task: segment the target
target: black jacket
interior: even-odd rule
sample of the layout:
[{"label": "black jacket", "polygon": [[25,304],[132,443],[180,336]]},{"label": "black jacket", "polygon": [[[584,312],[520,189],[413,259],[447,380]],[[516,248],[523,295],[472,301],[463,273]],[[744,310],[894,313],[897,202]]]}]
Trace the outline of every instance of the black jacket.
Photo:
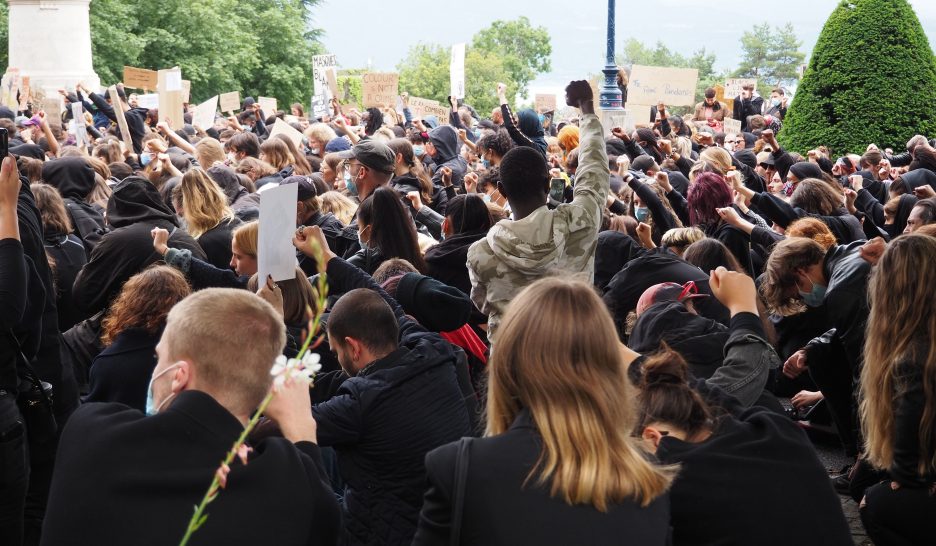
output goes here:
[{"label": "black jacket", "polygon": [[223,191],[227,199],[228,204],[239,219],[246,222],[257,219],[259,215],[259,202],[256,194],[251,194],[241,185],[237,176],[233,169],[223,166],[217,166],[207,169],[207,173]]},{"label": "black jacket", "polygon": [[[319,211],[314,214],[301,225],[307,226],[319,226],[324,234],[330,250],[340,256],[342,255],[349,245],[346,238],[342,237],[345,227],[338,218],[329,212],[323,212]],[[301,252],[297,252],[297,257],[300,267],[307,276],[311,276],[318,273],[317,265],[314,259],[307,256]]]},{"label": "black jacket", "polygon": [[145,408],[149,382],[157,362],[155,349],[160,337],[160,333],[152,334],[140,328],[131,328],[123,331],[93,360],[90,371],[90,393],[83,398],[83,402],[116,402],[129,406],[142,412]]},{"label": "black jacket", "polygon": [[345,516],[344,542],[348,544],[410,544],[414,535],[426,479],[424,460],[427,452],[471,433],[468,411],[456,378],[456,357],[451,345],[437,334],[429,332],[405,315],[399,305],[358,269],[339,259],[331,259],[327,271],[330,285],[340,292],[365,287],[377,290],[392,307],[400,325],[400,344],[397,350],[369,365],[356,376],[344,381],[330,399],[313,406],[321,446],[333,446],[337,453],[340,472],[346,484],[343,507]]},{"label": "black jacket", "polygon": [[198,247],[201,247],[207,258],[207,262],[220,269],[229,268],[232,257],[231,241],[233,236],[233,231],[241,225],[241,221],[238,218],[234,217],[223,221],[213,228],[204,233],[197,238]]},{"label": "black jacket", "polygon": [[[490,546],[526,544],[539,546],[576,544],[594,546],[618,544],[661,545],[668,544],[669,528],[669,495],[660,496],[644,508],[630,500],[610,505],[607,512],[603,513],[590,506],[572,506],[550,494],[549,486],[538,485],[536,479],[527,480],[542,451],[542,439],[528,412],[524,410],[517,417],[508,431],[501,435],[472,440],[469,448],[460,539],[457,544]],[[454,484],[458,443],[452,443],[430,452],[426,458],[429,486],[426,492],[414,546],[438,545],[442,546],[450,544]]]},{"label": "black jacket", "polygon": [[828,226],[840,244],[846,244],[856,241],[866,240],[860,221],[843,209],[836,215],[827,216],[810,213],[802,209],[794,207],[773,194],[762,192],[754,195],[751,200],[751,204],[759,210],[767,220],[772,221],[784,228],[797,219],[809,216],[820,220]]},{"label": "black jacket", "polygon": [[[891,477],[903,486],[917,488],[930,486],[936,482],[936,470],[930,464],[927,471],[921,474],[919,470],[919,464],[921,457],[921,448],[920,427],[927,404],[922,371],[926,363],[925,356],[930,347],[929,340],[921,340],[914,348],[916,355],[901,360],[896,367],[896,385],[893,402],[894,420],[894,460],[889,470]],[[932,453],[926,453],[927,461],[932,461]]]},{"label": "black jacket", "polygon": [[733,119],[741,121],[743,132],[749,131],[748,117],[754,115],[758,115],[762,114],[764,101],[762,97],[753,97],[750,99],[743,99],[739,96],[734,99],[733,115]]},{"label": "black jacket", "polygon": [[[139,154],[143,151],[142,144],[142,137],[147,133],[146,118],[149,110],[141,107],[132,108],[125,112],[125,118],[130,134],[134,153]],[[107,103],[106,99],[92,92],[88,96],[101,113],[117,124],[117,118],[113,107]],[[119,137],[119,127],[117,131]]]},{"label": "black jacket", "polygon": [[712,226],[706,226],[704,230],[707,237],[713,238],[718,240],[724,244],[738,261],[743,268],[745,273],[754,278],[756,275],[751,257],[751,240],[750,236],[741,230],[722,221]]},{"label": "black jacket", "polygon": [[432,180],[436,186],[442,186],[442,178],[441,167],[449,167],[452,171],[452,185],[457,186],[462,186],[464,176],[467,171],[467,163],[459,153],[460,145],[456,131],[450,126],[441,126],[430,131],[429,136],[430,142],[435,146],[437,153],[432,158],[434,164]]},{"label": "black jacket", "polygon": [[92,253],[88,262],[78,275],[73,286],[73,295],[77,306],[88,313],[94,313],[106,307],[122,286],[130,277],[161,258],[153,249],[151,231],[155,226],[170,230],[169,247],[190,249],[195,257],[205,260],[205,254],[194,239],[178,226],[175,216],[164,204],[157,190],[146,180],[138,176],[130,176],[116,186],[108,204],[108,223],[115,229],[104,237]]},{"label": "black jacket", "polygon": [[57,188],[63,198],[71,221],[76,233],[85,245],[86,252],[90,254],[106,232],[105,223],[101,210],[84,201],[94,188],[95,182],[95,172],[91,166],[83,157],[66,157],[47,162],[43,165],[42,172],[43,180],[50,185]]},{"label": "black jacket", "polygon": [[428,275],[450,286],[457,288],[466,294],[471,294],[471,282],[469,278],[467,266],[467,255],[468,249],[472,244],[486,236],[486,232],[467,232],[447,238],[438,244],[428,249],[425,254]]},{"label": "black jacket", "polygon": [[637,353],[650,354],[659,350],[661,343],[665,343],[672,349],[678,352],[686,359],[693,376],[702,379],[708,379],[723,362],[724,349],[729,337],[729,329],[724,325],[713,320],[689,312],[684,304],[676,301],[667,301],[652,305],[640,315],[628,340],[628,346]]},{"label": "black jacket", "polygon": [[54,263],[53,272],[59,330],[64,332],[88,316],[80,311],[74,304],[72,297],[72,287],[77,274],[87,262],[87,253],[80,239],[73,234],[66,235],[54,233],[46,233],[44,239],[45,250]]},{"label": "black jacket", "polygon": [[594,285],[600,292],[604,292],[613,277],[631,260],[648,252],[642,246],[627,234],[616,231],[608,230],[599,233],[595,252],[594,269]]},{"label": "black jacket", "polygon": [[[93,403],[82,406],[65,429],[59,447],[41,544],[125,544],[129,541],[138,546],[176,544],[184,534],[195,505],[201,501],[220,462],[243,430],[243,425],[211,396],[201,391],[184,391],[156,416],[149,416],[120,404]],[[274,535],[276,545],[336,544],[341,522],[336,501],[327,480],[317,445],[307,442],[293,444],[282,438],[269,438],[254,445],[246,466],[235,459],[225,488],[207,508],[208,519],[193,536],[191,544],[267,544]]]},{"label": "black jacket", "polygon": [[[699,443],[685,442],[670,436],[662,438],[656,455],[663,464],[679,463],[681,467],[670,492],[674,545],[753,544],[769,546],[786,546],[793,544],[852,545],[853,541],[839,501],[813,447],[801,429],[787,417],[759,407],[743,410],[731,405],[736,414],[722,416],[709,439]],[[716,403],[722,407],[730,397],[724,396]],[[784,514],[783,522],[778,524],[777,514]]]}]

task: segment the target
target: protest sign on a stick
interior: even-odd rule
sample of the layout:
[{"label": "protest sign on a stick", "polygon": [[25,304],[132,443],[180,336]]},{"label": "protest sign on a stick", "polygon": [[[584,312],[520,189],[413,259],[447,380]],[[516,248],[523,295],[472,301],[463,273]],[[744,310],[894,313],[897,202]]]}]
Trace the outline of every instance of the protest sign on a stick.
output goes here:
[{"label": "protest sign on a stick", "polygon": [[110,86],[108,89],[108,95],[110,96],[112,105],[114,105],[114,112],[121,135],[121,139],[125,145],[127,150],[135,151],[132,142],[130,133],[123,108],[123,103],[119,98],[116,86]]},{"label": "protest sign on a stick", "polygon": [[756,90],[757,80],[752,78],[733,78],[731,79],[726,79],[724,90],[724,96],[727,98],[733,99],[741,94],[745,85],[752,85]]},{"label": "protest sign on a stick", "polygon": [[422,119],[429,115],[435,116],[441,125],[449,125],[449,118],[450,106],[443,105],[438,101],[416,97],[411,97],[409,100],[411,111],[415,118]]},{"label": "protest sign on a stick", "polygon": [[146,69],[124,66],[123,73],[123,83],[125,87],[152,91],[157,89],[158,79],[158,72]]},{"label": "protest sign on a stick", "polygon": [[142,108],[153,109],[158,109],[159,105],[159,95],[155,93],[138,95],[137,96],[137,106]]},{"label": "protest sign on a stick", "polygon": [[535,94],[535,109],[537,113],[552,112],[556,111],[556,95],[552,94]]},{"label": "protest sign on a stick", "polygon": [[218,103],[218,96],[216,95],[206,101],[197,105],[193,117],[192,124],[204,130],[211,128],[214,124]]},{"label": "protest sign on a stick", "polygon": [[78,147],[86,147],[91,143],[87,132],[87,127],[84,115],[83,106],[81,102],[73,102],[70,106],[72,114],[72,124]]},{"label": "protest sign on a stick", "polygon": [[258,97],[257,102],[259,105],[261,110],[265,116],[270,116],[275,114],[277,110],[278,103],[276,98],[266,97]]},{"label": "protest sign on a stick", "polygon": [[451,51],[450,70],[450,95],[457,99],[463,99],[465,96],[465,43],[453,44]]},{"label": "protest sign on a stick", "polygon": [[[668,106],[693,106],[695,102],[695,93],[698,76],[698,69],[693,69],[645,66],[634,64],[628,86],[628,107],[631,103],[640,104],[657,104],[661,101]],[[637,115],[636,120],[642,119]]]},{"label": "protest sign on a stick", "polygon": [[320,117],[328,114],[328,104],[331,98],[335,97],[335,89],[330,85],[329,74],[337,69],[337,60],[335,54],[328,54],[324,55],[316,55],[312,57],[313,69],[313,89],[311,105],[312,109],[312,113],[314,117]]},{"label": "protest sign on a stick", "polygon": [[395,73],[367,73],[362,76],[362,104],[365,108],[372,107],[385,108],[394,106],[398,92],[399,75]]},{"label": "protest sign on a stick", "polygon": [[182,80],[182,97],[183,103],[188,104],[191,98],[191,80]]},{"label": "protest sign on a stick", "polygon": [[159,111],[159,121],[168,121],[171,127],[175,130],[181,129],[184,124],[183,109],[182,85],[181,70],[177,67],[169,69],[159,70],[157,74],[157,83]]},{"label": "protest sign on a stick", "polygon": [[220,110],[231,115],[237,110],[239,110],[241,105],[239,91],[234,91],[232,92],[224,93],[219,96]]}]

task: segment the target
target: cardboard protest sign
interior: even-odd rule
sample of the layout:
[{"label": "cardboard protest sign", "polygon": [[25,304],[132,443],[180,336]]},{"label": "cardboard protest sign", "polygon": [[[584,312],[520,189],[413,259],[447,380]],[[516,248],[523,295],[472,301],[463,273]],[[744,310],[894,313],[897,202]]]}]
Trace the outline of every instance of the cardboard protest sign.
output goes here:
[{"label": "cardboard protest sign", "polygon": [[219,96],[220,110],[227,113],[231,114],[235,111],[240,109],[241,103],[239,91],[232,91],[234,92],[224,93]]},{"label": "cardboard protest sign", "polygon": [[437,101],[433,100],[416,97],[411,97],[409,100],[411,110],[415,118],[422,119],[429,115],[435,116],[441,125],[449,125],[449,120],[450,106],[443,105]]},{"label": "cardboard protest sign", "polygon": [[17,95],[21,82],[20,72],[18,68],[8,68],[7,71],[0,80],[0,103],[15,111],[18,106]]},{"label": "cardboard protest sign", "polygon": [[261,110],[265,116],[269,116],[274,115],[277,110],[277,99],[268,97],[258,97],[257,102],[259,105]]},{"label": "cardboard protest sign", "polygon": [[181,70],[177,67],[161,70],[157,71],[157,83],[159,111],[159,120],[162,121],[168,120],[170,125],[174,130],[181,129],[184,124],[182,92],[182,85]]},{"label": "cardboard protest sign", "polygon": [[218,103],[218,97],[217,95],[196,106],[192,121],[193,125],[197,126],[204,130],[211,128],[214,124]]},{"label": "cardboard protest sign", "polygon": [[724,90],[724,97],[732,99],[741,95],[744,85],[752,85],[756,90],[757,84],[757,80],[752,78],[734,78],[730,79],[726,79]]},{"label": "cardboard protest sign", "polygon": [[631,103],[642,104],[656,104],[661,101],[668,106],[693,106],[695,102],[695,93],[698,76],[698,69],[692,69],[646,66],[634,64],[628,86],[628,107]]},{"label": "cardboard protest sign", "polygon": [[450,95],[458,99],[463,99],[465,96],[465,53],[466,43],[460,43],[452,45],[450,64]]},{"label": "cardboard protest sign", "polygon": [[729,134],[727,133],[739,134],[741,133],[742,125],[741,121],[725,117],[723,123],[724,133]]},{"label": "cardboard protest sign", "polygon": [[301,147],[303,134],[281,119],[277,118],[269,134],[269,139],[279,134],[283,134],[291,140],[297,147]]},{"label": "cardboard protest sign", "polygon": [[367,73],[362,76],[362,100],[364,108],[371,107],[385,108],[394,106],[398,92],[399,75],[395,73]]},{"label": "cardboard protest sign", "polygon": [[291,241],[296,228],[298,184],[286,184],[263,191],[260,195],[258,245],[258,266],[259,282],[265,283],[268,276],[272,276],[274,282],[295,279],[296,253]]},{"label": "cardboard protest sign", "polygon": [[146,69],[124,66],[123,73],[123,83],[125,87],[146,90],[156,90],[158,81],[158,72]]},{"label": "cardboard protest sign", "polygon": [[187,104],[190,102],[191,94],[191,80],[182,80],[182,97],[183,103]]},{"label": "cardboard protest sign", "polygon": [[331,99],[339,95],[338,89],[337,78],[337,70],[336,66],[326,67],[325,72],[327,83],[327,88],[329,91]]},{"label": "cardboard protest sign", "polygon": [[537,113],[552,112],[556,111],[556,95],[552,94],[535,94],[535,110]]},{"label": "cardboard protest sign", "polygon": [[627,109],[631,114],[635,127],[649,127],[651,123],[650,118],[652,105],[648,105],[634,104],[629,100],[627,104]]},{"label": "cardboard protest sign", "polygon": [[123,108],[122,107],[122,102],[119,98],[116,86],[110,86],[108,89],[108,94],[114,107],[114,112],[120,132],[121,138],[125,145],[127,150],[134,150],[130,133]]},{"label": "cardboard protest sign", "polygon": [[60,96],[52,96],[41,99],[41,108],[46,114],[46,118],[51,126],[56,126],[61,129],[62,123],[62,100]]},{"label": "cardboard protest sign", "polygon": [[328,102],[337,95],[335,93],[337,86],[337,82],[333,88],[329,81],[329,72],[337,70],[337,60],[335,54],[328,54],[326,55],[317,55],[312,57],[313,69],[313,79],[312,112],[314,117],[320,117],[328,114]]}]

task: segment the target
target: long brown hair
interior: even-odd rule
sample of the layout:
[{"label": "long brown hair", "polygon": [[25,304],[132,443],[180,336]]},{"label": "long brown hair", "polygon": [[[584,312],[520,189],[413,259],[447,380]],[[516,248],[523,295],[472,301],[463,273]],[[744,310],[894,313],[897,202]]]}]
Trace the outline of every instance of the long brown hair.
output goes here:
[{"label": "long brown hair", "polygon": [[644,507],[668,489],[674,470],[656,467],[645,459],[631,434],[636,424],[633,389],[628,379],[613,321],[603,303],[589,284],[581,281],[546,277],[527,287],[511,303],[498,331],[490,366],[486,435],[492,436],[504,433],[524,408],[528,410],[543,441],[542,453],[527,478],[541,484],[551,483],[551,494],[571,505],[588,504],[605,513],[611,504],[631,499]]},{"label": "long brown hair", "polygon": [[289,152],[293,159],[293,165],[294,169],[293,174],[298,175],[308,176],[312,174],[312,167],[304,155],[298,149],[292,140],[284,134],[278,134],[271,137],[281,140],[289,150]]},{"label": "long brown hair", "polygon": [[30,189],[34,195],[37,207],[40,211],[40,215],[44,231],[48,234],[56,233],[61,234],[68,234],[72,232],[73,228],[63,200],[57,189],[55,187],[42,183],[35,183],[30,185]]},{"label": "long brown hair", "polygon": [[814,178],[808,178],[799,182],[791,195],[790,202],[791,206],[802,208],[807,212],[824,216],[836,216],[838,212],[844,205],[844,199],[841,194],[836,192],[829,184],[822,180]]},{"label": "long brown hair", "polygon": [[192,291],[184,276],[177,269],[163,265],[153,265],[130,278],[123,286],[119,294],[110,307],[102,323],[102,332],[101,341],[105,346],[110,345],[121,332],[131,328],[141,328],[151,334],[156,334],[164,327],[167,315],[173,306],[187,296]]},{"label": "long brown hair", "polygon": [[647,358],[643,364],[643,371],[640,383],[640,393],[638,397],[639,421],[635,432],[640,435],[644,428],[653,423],[663,423],[677,427],[682,430],[690,437],[712,428],[713,411],[694,388],[688,384],[689,374],[688,365],[681,355],[664,344],[658,352]]},{"label": "long brown hair", "polygon": [[295,159],[289,149],[285,142],[279,139],[268,139],[259,147],[263,155],[263,160],[269,163],[276,169],[280,171],[291,165],[295,166]]},{"label": "long brown hair", "polygon": [[395,154],[401,154],[403,163],[408,169],[410,174],[416,178],[419,183],[421,200],[426,204],[431,203],[432,194],[434,188],[432,182],[421,161],[416,159],[412,144],[406,138],[395,138],[386,143]]},{"label": "long brown hair", "polygon": [[889,468],[894,460],[895,427],[894,418],[894,401],[910,386],[906,384],[907,365],[920,372],[925,399],[923,415],[919,425],[918,470],[922,475],[936,468],[936,359],[936,295],[930,283],[936,273],[936,239],[925,235],[909,234],[897,238],[889,244],[871,275],[868,291],[871,309],[867,325],[861,381],[860,412],[867,456],[871,463],[880,468]]}]

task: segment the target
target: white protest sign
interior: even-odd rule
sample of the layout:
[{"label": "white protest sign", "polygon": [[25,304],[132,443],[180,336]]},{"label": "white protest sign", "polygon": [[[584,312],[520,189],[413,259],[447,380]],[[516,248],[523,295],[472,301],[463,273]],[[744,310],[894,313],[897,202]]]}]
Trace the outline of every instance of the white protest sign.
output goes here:
[{"label": "white protest sign", "polygon": [[737,134],[741,134],[742,125],[740,120],[735,120],[731,118],[724,118],[723,123],[724,133],[728,134],[730,133]]},{"label": "white protest sign", "polygon": [[264,115],[269,116],[276,114],[278,104],[276,98],[264,97],[258,97],[257,102],[259,104],[260,108]]},{"label": "white protest sign", "polygon": [[277,118],[269,134],[269,139],[279,134],[283,134],[291,140],[297,147],[301,147],[303,134],[281,119]]},{"label": "white protest sign", "polygon": [[183,88],[182,80],[181,71],[177,69],[174,69],[166,73],[165,78],[165,85],[167,91],[181,91]]},{"label": "white protest sign", "polygon": [[329,71],[337,68],[337,60],[335,54],[328,54],[326,55],[317,55],[312,57],[313,67],[313,90],[312,101],[313,117],[320,117],[328,114],[327,104],[333,96],[329,84]]},{"label": "white protest sign", "polygon": [[698,69],[692,69],[646,66],[634,64],[628,86],[628,104],[650,104],[655,105],[661,101],[668,106],[693,106],[695,102],[695,93],[698,76]]},{"label": "white protest sign", "polygon": [[224,93],[219,96],[220,108],[222,112],[226,112],[231,114],[235,111],[240,109],[241,106],[240,95],[239,91],[234,91],[232,92]]},{"label": "white protest sign", "polygon": [[152,109],[156,109],[159,105],[159,95],[155,93],[151,94],[147,94],[137,95],[137,106],[143,108]]},{"label": "white protest sign", "polygon": [[83,110],[82,102],[75,102],[70,104],[74,123],[74,130],[77,143],[81,146],[87,146],[89,143],[89,138],[87,133],[85,120]]},{"label": "white protest sign", "polygon": [[292,240],[296,227],[298,184],[287,184],[272,188],[260,194],[260,204],[258,242],[258,279],[260,283],[266,282],[267,276],[272,276],[274,282],[295,279],[296,255]]},{"label": "white protest sign", "polygon": [[465,98],[465,53],[466,43],[453,44],[451,51],[450,70],[450,95],[457,99],[461,99]]},{"label": "white protest sign", "polygon": [[741,94],[745,85],[753,86],[756,89],[757,80],[748,78],[734,78],[725,80],[724,96],[727,98],[733,99]]},{"label": "white protest sign", "polygon": [[218,103],[218,96],[216,95],[206,101],[196,106],[195,112],[192,117],[192,124],[205,130],[210,129],[214,124]]}]

